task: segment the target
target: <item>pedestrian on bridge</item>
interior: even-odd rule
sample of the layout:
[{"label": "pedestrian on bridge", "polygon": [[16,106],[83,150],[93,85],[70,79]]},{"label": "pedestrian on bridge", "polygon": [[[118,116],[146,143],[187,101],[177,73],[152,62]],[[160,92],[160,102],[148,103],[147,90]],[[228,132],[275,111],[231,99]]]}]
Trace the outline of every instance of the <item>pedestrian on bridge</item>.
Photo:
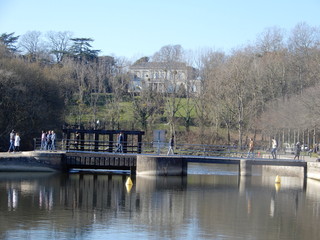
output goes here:
[{"label": "pedestrian on bridge", "polygon": [[15,130],[12,130],[10,133],[10,137],[9,135],[10,139],[10,143],[9,147],[8,152],[12,152],[16,149],[14,148],[15,134]]},{"label": "pedestrian on bridge", "polygon": [[301,150],[301,146],[300,142],[297,142],[296,145],[295,151],[295,155],[294,160],[297,158],[299,160]]},{"label": "pedestrian on bridge", "polygon": [[44,131],[42,131],[41,136],[41,145],[40,150],[46,150],[47,144],[46,132]]},{"label": "pedestrian on bridge", "polygon": [[78,150],[79,145],[80,141],[80,135],[78,131],[76,131],[75,138],[75,140],[74,145],[76,150]]},{"label": "pedestrian on bridge", "polygon": [[117,143],[117,150],[116,148],[115,152],[123,153],[123,145],[124,139],[123,132],[120,132],[119,136],[118,134]]},{"label": "pedestrian on bridge", "polygon": [[20,143],[21,139],[18,132],[17,134],[16,132],[14,143],[14,151],[20,152],[18,151],[20,151]]},{"label": "pedestrian on bridge", "polygon": [[271,152],[273,159],[274,159],[278,158],[276,156],[277,146],[277,142],[273,136],[272,141],[272,148]]},{"label": "pedestrian on bridge", "polygon": [[172,135],[169,141],[169,144],[168,151],[167,155],[174,154],[174,135]]},{"label": "pedestrian on bridge", "polygon": [[250,138],[249,144],[249,148],[247,157],[248,159],[251,155],[253,159],[254,155],[254,142],[252,138]]},{"label": "pedestrian on bridge", "polygon": [[51,134],[51,149],[49,150],[55,151],[56,149],[55,143],[56,139],[56,134],[52,129]]}]

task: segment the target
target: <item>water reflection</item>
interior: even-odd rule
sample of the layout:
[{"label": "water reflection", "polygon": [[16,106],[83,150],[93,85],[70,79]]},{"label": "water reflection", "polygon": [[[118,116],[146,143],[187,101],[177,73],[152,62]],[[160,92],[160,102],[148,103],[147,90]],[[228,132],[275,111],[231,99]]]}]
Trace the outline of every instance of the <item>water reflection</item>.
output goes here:
[{"label": "water reflection", "polygon": [[264,176],[242,177],[233,174],[227,175],[209,175],[207,167],[204,175],[192,174],[185,177],[132,177],[133,184],[129,192],[126,187],[127,175],[115,175],[99,173],[50,174],[31,173],[0,173],[0,239],[11,239],[40,238],[78,239],[85,238],[98,239],[112,237],[119,239],[125,239],[136,237],[143,239],[210,239],[313,239],[320,234],[318,223],[320,219],[320,198],[318,181],[308,181],[306,186],[300,178],[288,177],[282,177],[280,186],[275,186],[274,176]]}]

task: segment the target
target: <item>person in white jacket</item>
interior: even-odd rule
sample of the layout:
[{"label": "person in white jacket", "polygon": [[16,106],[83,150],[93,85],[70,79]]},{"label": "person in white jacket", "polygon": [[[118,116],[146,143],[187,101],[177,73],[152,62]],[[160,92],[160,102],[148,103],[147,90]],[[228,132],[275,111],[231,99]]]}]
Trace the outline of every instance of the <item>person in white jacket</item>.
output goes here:
[{"label": "person in white jacket", "polygon": [[276,159],[277,158],[276,154],[277,150],[277,142],[274,137],[273,139],[272,137],[272,148],[271,152],[273,159]]},{"label": "person in white jacket", "polygon": [[14,142],[15,150],[15,151],[19,151],[20,149],[20,143],[21,137],[20,139],[19,133],[16,133]]}]

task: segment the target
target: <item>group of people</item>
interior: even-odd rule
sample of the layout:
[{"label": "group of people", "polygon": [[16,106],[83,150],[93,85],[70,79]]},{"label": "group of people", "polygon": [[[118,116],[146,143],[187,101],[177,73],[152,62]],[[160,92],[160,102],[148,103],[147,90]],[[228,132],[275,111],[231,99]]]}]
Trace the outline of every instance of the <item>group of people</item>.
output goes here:
[{"label": "group of people", "polygon": [[[276,139],[273,137],[271,141],[271,154],[273,159],[277,159],[277,147],[278,147]],[[294,161],[295,159],[299,160],[301,149],[301,143],[298,141],[295,145],[294,157]],[[250,156],[254,157],[254,142],[252,138],[250,138],[249,144],[249,148],[247,157],[249,158]]]},{"label": "group of people", "polygon": [[8,151],[9,153],[12,152],[16,152],[20,151],[20,143],[21,139],[19,133],[14,131],[13,129],[10,133],[10,143]]},{"label": "group of people", "polygon": [[42,131],[41,138],[41,145],[40,150],[46,150],[55,151],[56,149],[55,143],[56,137],[56,136],[55,132],[51,130],[52,131],[44,132],[46,131]]},{"label": "group of people", "polygon": [[[271,145],[271,154],[273,159],[276,159],[277,157],[277,142],[275,138],[273,136],[271,143],[272,147]],[[251,138],[250,138],[248,147],[249,147],[247,155],[247,158],[252,157],[254,157],[254,140]]]}]

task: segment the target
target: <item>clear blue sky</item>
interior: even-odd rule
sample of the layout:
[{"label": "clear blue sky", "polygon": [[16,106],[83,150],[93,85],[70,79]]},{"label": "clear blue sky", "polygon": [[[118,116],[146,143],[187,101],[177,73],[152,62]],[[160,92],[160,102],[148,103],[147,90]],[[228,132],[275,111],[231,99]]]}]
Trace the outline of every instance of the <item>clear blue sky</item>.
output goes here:
[{"label": "clear blue sky", "polygon": [[74,37],[84,37],[94,39],[93,48],[102,50],[101,55],[109,55],[122,56],[132,59],[144,56],[151,56],[162,47],[169,44],[179,44],[185,49],[195,50],[208,47],[214,49],[226,51],[255,41],[258,35],[267,28],[276,26],[290,32],[298,23],[305,22],[311,26],[320,27],[320,0],[266,0],[262,1],[256,0],[92,0],[88,1],[80,0],[0,0],[0,34],[15,32],[15,35],[22,35],[29,31],[39,31],[44,34],[49,31],[71,31]]}]

